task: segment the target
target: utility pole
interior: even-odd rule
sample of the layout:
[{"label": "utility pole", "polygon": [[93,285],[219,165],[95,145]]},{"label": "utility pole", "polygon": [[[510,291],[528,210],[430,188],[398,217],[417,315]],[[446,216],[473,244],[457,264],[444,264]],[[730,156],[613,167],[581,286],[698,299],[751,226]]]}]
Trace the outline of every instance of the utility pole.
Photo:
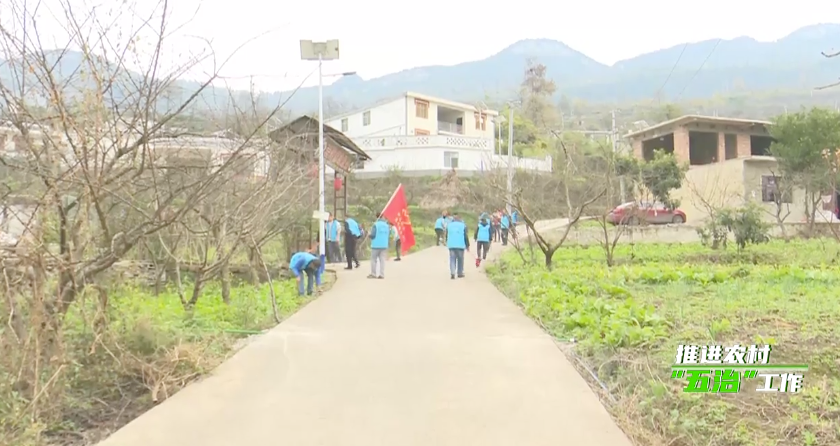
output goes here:
[{"label": "utility pole", "polygon": [[[616,110],[611,110],[611,131],[612,149],[615,157],[618,153],[618,131],[616,123]],[[619,177],[620,189],[620,198],[622,203],[626,203],[626,187],[625,180],[623,176]]]},{"label": "utility pole", "polygon": [[508,119],[509,123],[508,130],[508,149],[507,182],[507,192],[508,196],[506,209],[509,215],[512,211],[511,203],[513,198],[512,193],[513,167],[513,161],[512,157],[513,153],[513,133],[514,129],[513,120],[513,105],[509,103],[509,115]]}]

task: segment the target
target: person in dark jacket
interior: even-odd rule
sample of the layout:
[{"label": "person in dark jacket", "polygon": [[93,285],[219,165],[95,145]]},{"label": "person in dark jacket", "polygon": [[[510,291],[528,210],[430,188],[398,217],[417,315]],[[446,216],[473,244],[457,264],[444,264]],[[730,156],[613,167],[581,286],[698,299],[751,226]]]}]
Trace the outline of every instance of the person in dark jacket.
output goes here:
[{"label": "person in dark jacket", "polygon": [[347,263],[347,267],[344,269],[353,270],[354,264],[357,269],[360,265],[356,253],[357,252],[356,245],[357,240],[361,238],[362,235],[360,226],[353,218],[348,216],[345,220],[345,235],[344,239],[345,243],[345,255]]},{"label": "person in dark jacket", "polygon": [[453,214],[453,220],[446,226],[446,240],[450,255],[450,271],[451,279],[455,279],[456,275],[459,279],[464,277],[464,257],[465,251],[469,252],[469,242],[468,231],[466,225],[457,214]]},{"label": "person in dark jacket", "polygon": [[491,235],[491,225],[483,215],[475,231],[474,239],[476,242],[476,267],[480,266],[482,260],[485,260],[490,247]]}]

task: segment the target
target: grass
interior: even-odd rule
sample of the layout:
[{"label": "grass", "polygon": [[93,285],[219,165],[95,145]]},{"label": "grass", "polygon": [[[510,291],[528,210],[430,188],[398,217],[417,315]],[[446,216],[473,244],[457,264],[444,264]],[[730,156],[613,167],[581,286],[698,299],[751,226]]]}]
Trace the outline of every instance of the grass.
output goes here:
[{"label": "grass", "polygon": [[[840,332],[840,244],[812,239],[787,243],[776,241],[751,247],[744,253],[711,251],[698,245],[623,245],[616,248],[620,266],[607,268],[600,247],[570,247],[559,250],[554,257],[554,272],[539,266],[523,265],[516,253],[508,253],[487,271],[496,284],[523,307],[524,311],[560,340],[575,339],[574,349],[605,383],[616,402],[609,409],[637,445],[703,446],[712,445],[840,445],[840,348],[836,345]],[[796,394],[765,394],[752,391],[763,383],[761,379],[744,381],[740,394],[683,394],[684,381],[669,378],[678,344],[725,345],[772,344],[771,364],[808,364],[803,390]]]},{"label": "grass", "polygon": [[[25,351],[16,351],[4,335],[6,357],[0,360],[0,445],[28,446],[89,444],[97,441],[212,369],[228,357],[242,338],[275,325],[268,286],[239,285],[232,288],[230,305],[222,302],[218,285],[210,283],[192,311],[184,309],[177,294],[171,289],[156,296],[140,288],[126,286],[110,290],[107,308],[103,309],[96,293],[87,293],[75,302],[61,325],[59,347],[49,363],[42,364],[38,373],[42,389],[49,389],[34,403],[30,388],[36,380],[21,379],[16,373],[22,371],[25,377],[31,366]],[[274,283],[279,313],[282,319],[299,310],[310,299],[297,296],[296,284],[291,280]],[[327,275],[327,287],[334,279]]]}]

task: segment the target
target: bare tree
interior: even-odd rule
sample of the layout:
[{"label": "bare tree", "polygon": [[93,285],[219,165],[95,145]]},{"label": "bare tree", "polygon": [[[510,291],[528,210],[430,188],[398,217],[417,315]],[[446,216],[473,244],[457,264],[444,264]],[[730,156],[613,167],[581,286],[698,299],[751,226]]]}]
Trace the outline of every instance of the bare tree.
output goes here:
[{"label": "bare tree", "polygon": [[[213,62],[213,52],[178,57],[179,65],[168,68],[162,61],[176,27],[170,23],[169,4],[164,0],[143,11],[135,4],[121,2],[116,8],[78,8],[78,2],[59,0],[50,4],[50,11],[64,27],[59,51],[46,48],[43,43],[54,37],[41,34],[46,5],[18,0],[5,0],[0,33],[0,143],[0,208],[8,209],[12,199],[23,204],[23,230],[12,248],[0,254],[0,284],[4,298],[0,304],[14,330],[0,330],[0,359],[3,369],[16,370],[0,387],[15,392],[14,400],[25,400],[25,413],[16,419],[41,419],[48,416],[58,417],[59,405],[47,401],[60,396],[65,368],[62,340],[63,321],[71,306],[89,290],[97,293],[101,314],[107,315],[108,289],[100,285],[117,261],[142,256],[141,245],[164,261],[173,261],[179,273],[185,249],[201,241],[203,274],[221,274],[238,248],[247,242],[256,248],[282,230],[283,222],[270,223],[273,229],[264,229],[265,221],[283,217],[297,205],[305,159],[293,158],[277,177],[242,180],[240,160],[259,156],[266,125],[279,111],[282,104],[262,112],[240,129],[232,144],[220,152],[206,147],[188,147],[177,118],[198,113],[219,90],[212,86],[225,62],[215,63],[205,80],[188,88],[177,79],[201,63]],[[138,364],[137,370],[154,394],[167,382],[183,382],[190,377],[176,374],[177,360],[149,383],[148,368]],[[114,359],[124,368],[139,358]],[[18,431],[13,420],[0,428]],[[94,344],[104,342],[97,334]]]},{"label": "bare tree", "polygon": [[[598,172],[602,166],[580,153],[566,149],[562,159],[557,160],[556,166],[562,166],[551,174],[543,174],[520,171],[516,173],[512,194],[507,198],[507,181],[505,169],[500,169],[489,172],[476,184],[479,190],[492,190],[496,199],[518,211],[525,224],[528,236],[542,252],[546,267],[551,268],[553,255],[566,241],[571,229],[592,205],[602,200],[607,190]],[[564,214],[567,218],[560,227],[547,227],[536,223],[541,220],[556,219]],[[558,237],[549,233],[561,228],[561,233]]]}]

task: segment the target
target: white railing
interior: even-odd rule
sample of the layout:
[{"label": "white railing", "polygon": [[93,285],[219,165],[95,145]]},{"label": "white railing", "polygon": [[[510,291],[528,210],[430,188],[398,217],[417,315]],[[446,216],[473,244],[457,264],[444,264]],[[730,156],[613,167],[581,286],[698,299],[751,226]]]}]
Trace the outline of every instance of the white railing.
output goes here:
[{"label": "white railing", "polygon": [[464,129],[463,125],[459,125],[455,123],[440,121],[438,121],[438,131],[441,132],[455,133],[460,134],[464,134]]},{"label": "white railing", "polygon": [[353,141],[363,149],[414,147],[445,147],[475,149],[486,150],[492,150],[493,144],[493,140],[488,138],[480,138],[457,136],[435,135],[429,135],[427,136],[391,136],[360,138],[353,138]]},{"label": "white railing", "polygon": [[[513,164],[514,169],[518,169],[534,171],[551,172],[552,170],[553,161],[551,156],[547,155],[544,159],[525,158],[512,156],[510,159]],[[500,168],[507,168],[509,156],[491,155],[485,160],[485,170]]]}]

